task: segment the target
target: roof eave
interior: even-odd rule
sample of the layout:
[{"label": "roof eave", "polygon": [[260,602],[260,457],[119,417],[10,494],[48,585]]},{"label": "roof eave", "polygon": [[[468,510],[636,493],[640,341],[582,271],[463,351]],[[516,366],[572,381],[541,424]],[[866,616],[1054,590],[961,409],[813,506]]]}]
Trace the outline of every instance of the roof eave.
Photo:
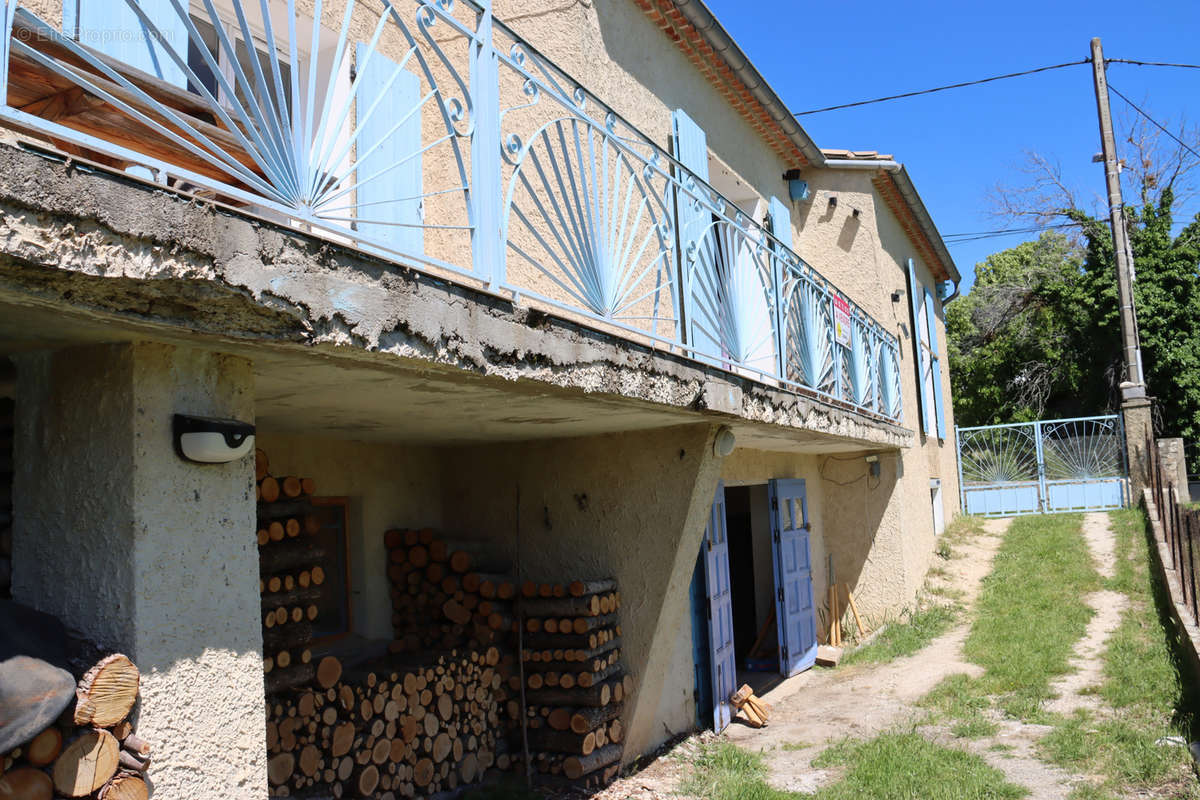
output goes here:
[{"label": "roof eave", "polygon": [[820,166],[825,162],[825,156],[796,120],[794,116],[726,30],[707,7],[702,0],[670,0],[716,53],[737,76],[812,166]]},{"label": "roof eave", "polygon": [[[884,200],[897,216],[925,260],[938,277],[958,284],[961,280],[961,275],[932,218],[903,164],[890,159],[832,158],[826,156],[823,168],[838,169],[869,170],[873,172],[872,183],[879,189]],[[916,230],[910,230],[905,218],[910,219]]]}]

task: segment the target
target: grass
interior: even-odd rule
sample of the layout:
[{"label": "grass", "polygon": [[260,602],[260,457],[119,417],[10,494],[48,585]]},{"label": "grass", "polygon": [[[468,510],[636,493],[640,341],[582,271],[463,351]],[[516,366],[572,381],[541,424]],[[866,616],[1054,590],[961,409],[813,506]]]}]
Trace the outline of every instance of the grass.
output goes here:
[{"label": "grass", "polygon": [[991,701],[981,689],[978,681],[965,674],[955,674],[944,679],[920,701],[921,705],[933,711],[928,721],[952,720],[951,734],[958,738],[980,738],[995,734],[997,725],[986,718],[985,713],[990,707]]},{"label": "grass", "polygon": [[1093,784],[1086,783],[1078,786],[1068,795],[1068,800],[1123,800],[1120,796],[1112,794]]},{"label": "grass", "polygon": [[890,624],[869,643],[852,651],[841,660],[843,664],[883,663],[899,657],[907,656],[917,652],[951,627],[957,616],[957,609],[938,604],[921,610],[903,612],[901,619]]},{"label": "grass", "polygon": [[695,770],[683,784],[682,790],[685,794],[709,800],[796,800],[802,796],[772,788],[765,782],[766,768],[762,754],[747,752],[728,742],[712,742],[702,746],[694,762]]},{"label": "grass", "polygon": [[846,767],[846,772],[842,779],[811,796],[773,789],[765,782],[766,770],[763,754],[747,752],[728,742],[715,742],[704,745],[695,760],[695,771],[682,785],[685,794],[709,800],[881,800],[1014,800],[1025,796],[1025,790],[1006,781],[1001,773],[976,756],[930,743],[917,733],[887,733],[867,742],[842,741],[829,747],[813,764],[818,767]]},{"label": "grass", "polygon": [[780,749],[787,752],[793,752],[807,749],[813,746],[810,743],[802,741],[798,741],[794,742],[786,742],[781,745]]},{"label": "grass", "polygon": [[1082,597],[1101,586],[1081,531],[1082,518],[1076,514],[1065,515],[1020,517],[1011,523],[996,556],[992,573],[984,580],[973,626],[963,648],[968,659],[986,669],[979,688],[986,694],[1000,695],[1000,705],[1012,716],[1026,720],[1039,719],[1041,702],[1049,698],[1052,679],[1067,672],[1075,643],[1083,636],[1093,612]]},{"label": "grass", "polygon": [[866,742],[843,742],[827,749],[813,764],[819,767],[847,767],[842,780],[813,794],[814,800],[916,800],[1004,800],[1024,797],[1028,791],[1006,781],[1002,773],[986,764],[981,758],[962,751],[933,744],[915,732],[885,733]]},{"label": "grass", "polygon": [[1102,781],[1078,794],[1080,800],[1103,798],[1132,789],[1156,794],[1165,787],[1177,797],[1199,797],[1194,780],[1188,775],[1189,757],[1186,748],[1155,744],[1165,736],[1183,736],[1186,742],[1193,738],[1195,700],[1180,673],[1180,644],[1167,617],[1168,601],[1158,581],[1152,578],[1145,519],[1139,510],[1125,510],[1110,515],[1116,539],[1117,567],[1107,586],[1128,596],[1130,603],[1109,640],[1104,657],[1104,680],[1096,693],[1113,712],[1100,718],[1083,711],[1061,722],[1040,742],[1039,754],[1048,761],[1070,769],[1102,776]]}]

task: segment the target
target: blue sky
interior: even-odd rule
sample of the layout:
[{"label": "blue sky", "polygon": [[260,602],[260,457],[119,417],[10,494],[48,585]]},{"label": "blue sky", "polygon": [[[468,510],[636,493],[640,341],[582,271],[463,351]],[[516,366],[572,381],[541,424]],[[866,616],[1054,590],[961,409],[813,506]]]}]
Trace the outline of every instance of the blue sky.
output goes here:
[{"label": "blue sky", "polygon": [[[867,0],[850,4],[826,5],[770,0],[749,4],[736,0],[705,0],[792,111],[811,109],[1087,58],[1091,36],[1101,36],[1106,57],[1200,63],[1200,1],[1119,3],[1112,0],[985,3],[918,2],[902,3]],[[1061,163],[1064,176],[1086,204],[1099,203],[1105,186],[1102,166],[1090,160],[1100,147],[1090,65],[1075,67],[931,95],[802,117],[800,121],[819,146],[882,151],[904,162],[943,236],[1015,226],[993,216],[988,195],[999,182],[1020,183],[1025,151],[1034,150]],[[1170,128],[1182,118],[1200,124],[1200,70],[1113,65],[1108,70],[1110,83]],[[1037,235],[1022,235],[950,245],[966,287],[972,281],[974,265],[988,255]],[[1114,95],[1113,110],[1119,126],[1134,116]],[[1200,211],[1200,203],[1191,202],[1186,211]]]}]

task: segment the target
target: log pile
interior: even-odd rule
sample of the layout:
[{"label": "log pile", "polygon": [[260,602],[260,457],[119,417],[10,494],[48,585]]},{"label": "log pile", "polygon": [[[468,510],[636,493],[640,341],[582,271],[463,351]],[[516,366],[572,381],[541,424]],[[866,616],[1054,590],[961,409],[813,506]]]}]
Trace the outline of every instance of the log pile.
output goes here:
[{"label": "log pile", "polygon": [[49,726],[34,735],[23,745],[0,757],[0,797],[18,800],[49,800],[60,797],[73,798],[87,797],[102,800],[146,800],[149,795],[145,774],[150,764],[151,746],[136,734],[129,715],[138,697],[140,676],[137,668],[125,655],[113,654],[101,660],[85,673],[76,688],[74,709],[68,708]]},{"label": "log pile", "polygon": [[320,531],[321,524],[312,507],[311,498],[316,486],[312,479],[292,476],[277,477],[270,474],[269,458],[263,450],[256,449],[256,495],[258,502],[256,539],[259,550],[261,605],[264,648],[263,666],[268,693],[304,684],[313,678],[311,643],[326,572],[322,563],[326,554],[311,538]]},{"label": "log pile", "polygon": [[499,728],[498,692],[504,684],[500,651],[493,646],[482,651],[453,651],[429,660],[431,666],[404,665],[399,656],[343,671],[336,657],[326,657],[317,665],[313,686],[267,698],[268,770],[272,796],[316,796],[384,798],[421,797],[475,783],[490,767],[508,768],[509,756],[497,750],[496,732]]},{"label": "log pile", "polygon": [[503,573],[506,566],[494,558],[481,557],[482,543],[459,543],[446,540],[430,529],[414,530],[392,529],[383,534],[388,558],[387,573],[391,589],[393,640],[392,651],[397,653],[459,648],[484,648],[503,643],[516,628],[513,604],[516,593],[515,581]]},{"label": "log pile", "polygon": [[[487,551],[483,542],[452,542],[429,528],[417,530],[393,529],[384,532],[394,637],[389,649],[392,654],[410,654],[459,648],[470,650],[496,648],[500,654],[498,669],[503,681],[494,691],[503,728],[510,733],[520,720],[519,680],[515,678],[516,581],[506,573],[507,563]],[[502,770],[520,758],[503,756],[497,760]]]},{"label": "log pile", "polygon": [[611,782],[618,770],[623,749],[624,730],[620,719],[626,697],[633,691],[633,679],[625,673],[620,660],[621,629],[618,618],[621,597],[614,579],[578,581],[567,584],[537,584],[529,581],[522,585],[523,650],[521,654],[527,699],[526,720],[533,767],[550,783],[564,779],[581,788],[592,790]]}]

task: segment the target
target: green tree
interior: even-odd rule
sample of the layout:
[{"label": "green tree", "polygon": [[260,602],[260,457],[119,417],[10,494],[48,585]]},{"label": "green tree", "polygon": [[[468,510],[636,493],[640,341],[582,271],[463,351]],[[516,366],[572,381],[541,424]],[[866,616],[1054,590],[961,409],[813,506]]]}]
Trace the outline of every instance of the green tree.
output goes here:
[{"label": "green tree", "polygon": [[[968,295],[947,307],[947,324],[956,421],[963,425],[1000,423],[1041,417],[1078,416],[1112,412],[1119,403],[1119,383],[1124,380],[1112,239],[1108,220],[1083,211],[1051,163],[1033,156],[1030,181],[1023,190],[1003,190],[1003,211],[1010,216],[1068,225],[1074,235],[1047,231],[1037,240],[994,254],[976,267],[976,285]],[[1127,198],[1138,198],[1125,209],[1136,273],[1134,291],[1146,384],[1157,402],[1160,434],[1200,441],[1200,240],[1200,213],[1176,235],[1171,234],[1180,191],[1190,191],[1189,173],[1196,165],[1181,148],[1164,154],[1143,128],[1135,127],[1123,143],[1131,166],[1123,175]]]}]

